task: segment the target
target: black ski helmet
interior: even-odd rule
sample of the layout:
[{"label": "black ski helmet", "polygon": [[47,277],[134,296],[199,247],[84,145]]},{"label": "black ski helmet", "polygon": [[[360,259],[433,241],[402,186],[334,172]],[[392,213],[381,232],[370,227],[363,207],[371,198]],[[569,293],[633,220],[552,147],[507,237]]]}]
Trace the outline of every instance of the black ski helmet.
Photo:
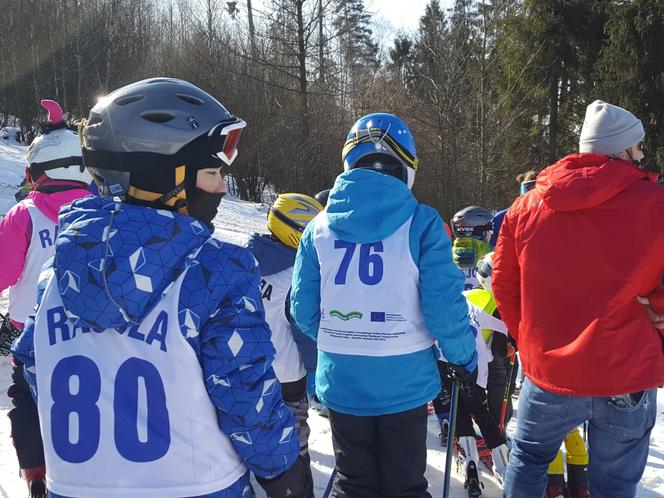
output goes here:
[{"label": "black ski helmet", "polygon": [[231,115],[219,101],[193,84],[173,78],[151,78],[125,86],[100,99],[92,109],[81,133],[83,160],[93,175],[101,196],[117,196],[130,203],[146,204],[187,213],[187,190],[195,186],[196,172],[201,169],[230,165],[237,155],[237,145],[241,131],[246,125],[242,120]]},{"label": "black ski helmet", "polygon": [[331,189],[325,189],[315,194],[315,198],[322,206],[326,206],[328,201],[329,196]]},{"label": "black ski helmet", "polygon": [[469,206],[457,212],[453,217],[451,221],[451,226],[454,233],[455,237],[470,237],[482,240],[486,238],[487,233],[493,228],[492,224],[493,214],[487,209],[477,206]]}]

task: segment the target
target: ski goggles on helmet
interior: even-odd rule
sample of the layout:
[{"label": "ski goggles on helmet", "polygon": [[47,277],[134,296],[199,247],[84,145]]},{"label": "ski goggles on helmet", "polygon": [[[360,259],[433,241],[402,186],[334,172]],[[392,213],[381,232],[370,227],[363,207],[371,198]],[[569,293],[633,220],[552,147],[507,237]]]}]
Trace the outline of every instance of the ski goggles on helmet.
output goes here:
[{"label": "ski goggles on helmet", "polygon": [[534,188],[536,184],[536,180],[531,180],[527,181],[521,182],[520,187],[520,194],[523,195]]},{"label": "ski goggles on helmet", "polygon": [[268,210],[268,216],[271,215],[275,216],[276,218],[293,230],[298,233],[301,234],[306,226],[306,223],[302,224],[290,218],[278,210],[271,206]]},{"label": "ski goggles on helmet", "polygon": [[215,142],[219,139],[221,147],[219,151],[212,153],[221,160],[229,167],[236,158],[239,152],[237,148],[242,131],[246,126],[246,122],[238,118],[232,118],[232,120],[224,121],[211,128],[207,134],[207,137]]},{"label": "ski goggles on helmet", "polygon": [[393,156],[405,165],[417,171],[419,160],[404,148],[395,140],[389,134],[389,126],[387,131],[379,128],[366,128],[355,131],[352,137],[345,142],[342,152],[342,161],[345,161],[347,155],[357,146],[364,143],[369,143],[380,144],[384,150],[376,149],[374,153],[386,152]]},{"label": "ski goggles on helmet", "polygon": [[468,237],[482,240],[489,231],[493,229],[493,228],[490,222],[489,224],[472,226],[455,224],[452,225],[452,229],[454,234],[456,238]]}]

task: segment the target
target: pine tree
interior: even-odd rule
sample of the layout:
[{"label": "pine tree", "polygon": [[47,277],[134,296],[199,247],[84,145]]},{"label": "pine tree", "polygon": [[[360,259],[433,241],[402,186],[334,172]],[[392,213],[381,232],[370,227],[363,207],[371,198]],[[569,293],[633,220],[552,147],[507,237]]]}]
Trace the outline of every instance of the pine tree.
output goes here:
[{"label": "pine tree", "polygon": [[509,154],[515,157],[520,169],[540,168],[575,150],[586,104],[594,85],[593,61],[597,60],[603,39],[602,32],[605,17],[602,0],[526,0],[501,21],[498,45],[503,47],[500,54],[501,77],[497,80],[501,97],[506,103],[506,109],[520,111],[509,119],[518,121],[513,130],[522,130],[513,136]]},{"label": "pine tree", "polygon": [[596,70],[600,80],[596,97],[626,108],[642,120],[646,131],[645,146],[646,162],[660,164],[664,162],[664,44],[662,36],[664,24],[664,0],[637,0],[627,3],[614,1],[608,10],[610,17],[606,25],[607,41],[602,50]]},{"label": "pine tree", "polygon": [[339,43],[341,77],[342,97],[342,106],[349,109],[354,107],[352,97],[358,93],[358,88],[372,78],[379,65],[377,57],[378,51],[378,45],[372,38],[371,15],[366,11],[363,0],[336,0],[333,24]]},{"label": "pine tree", "polygon": [[413,42],[407,35],[400,33],[395,38],[392,46],[389,50],[389,69],[394,71],[400,83],[407,86],[412,81],[413,75]]}]

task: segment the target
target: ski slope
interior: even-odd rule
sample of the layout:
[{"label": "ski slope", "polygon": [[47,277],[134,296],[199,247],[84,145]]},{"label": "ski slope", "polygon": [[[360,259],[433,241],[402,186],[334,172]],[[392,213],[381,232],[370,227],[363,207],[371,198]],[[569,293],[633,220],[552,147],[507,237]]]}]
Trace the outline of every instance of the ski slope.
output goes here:
[{"label": "ski slope", "polygon": [[[0,357],[0,498],[26,498],[25,485],[18,477],[18,466],[10,437],[10,425],[6,414],[11,405],[5,393],[10,382],[11,367],[8,358]],[[264,230],[267,211],[267,206],[242,201],[228,196],[222,202],[218,215],[214,221],[218,235],[228,241],[242,244],[251,232]],[[309,442],[316,497],[321,497],[329,479],[334,463],[329,422],[310,409],[311,438]],[[658,403],[658,422],[653,432],[648,463],[636,497],[643,498],[664,497],[664,392],[660,391]],[[14,193],[23,173],[26,147],[0,139],[0,215],[5,213],[14,203]],[[439,431],[434,415],[429,420],[427,479],[429,483],[429,491],[434,498],[441,498],[445,455],[438,438]],[[484,472],[482,479],[485,485],[483,496],[487,498],[499,498],[503,492],[493,479]],[[454,471],[452,477],[451,498],[462,498],[468,496],[463,488],[462,478]],[[513,433],[518,412],[515,401],[515,417],[508,428],[508,432]],[[0,297],[0,310],[5,311],[7,305],[6,294]],[[260,487],[255,486],[258,498],[265,496]]]},{"label": "ski slope", "polygon": [[25,160],[27,147],[15,142],[12,137],[8,139],[0,138],[0,216],[4,215],[12,206],[15,202],[14,194],[25,175],[25,168],[27,164]]}]

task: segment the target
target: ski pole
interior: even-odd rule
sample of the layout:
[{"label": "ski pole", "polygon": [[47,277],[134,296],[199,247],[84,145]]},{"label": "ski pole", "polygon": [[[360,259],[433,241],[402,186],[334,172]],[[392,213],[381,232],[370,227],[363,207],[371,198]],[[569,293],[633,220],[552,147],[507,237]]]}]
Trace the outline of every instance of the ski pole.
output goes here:
[{"label": "ski pole", "polygon": [[332,490],[335,477],[337,472],[335,467],[332,472],[326,488],[323,494],[322,498],[327,498],[329,497]]},{"label": "ski pole", "polygon": [[443,487],[443,498],[449,498],[450,474],[452,465],[454,442],[458,404],[459,390],[459,386],[456,380],[453,379],[452,382],[449,420],[450,422],[447,445],[446,456],[445,469]]},{"label": "ski pole", "polygon": [[503,397],[500,416],[499,427],[500,432],[504,434],[506,416],[507,406],[510,396],[511,387],[514,367],[516,362],[516,353],[513,349],[510,358],[510,366],[509,373]]}]

